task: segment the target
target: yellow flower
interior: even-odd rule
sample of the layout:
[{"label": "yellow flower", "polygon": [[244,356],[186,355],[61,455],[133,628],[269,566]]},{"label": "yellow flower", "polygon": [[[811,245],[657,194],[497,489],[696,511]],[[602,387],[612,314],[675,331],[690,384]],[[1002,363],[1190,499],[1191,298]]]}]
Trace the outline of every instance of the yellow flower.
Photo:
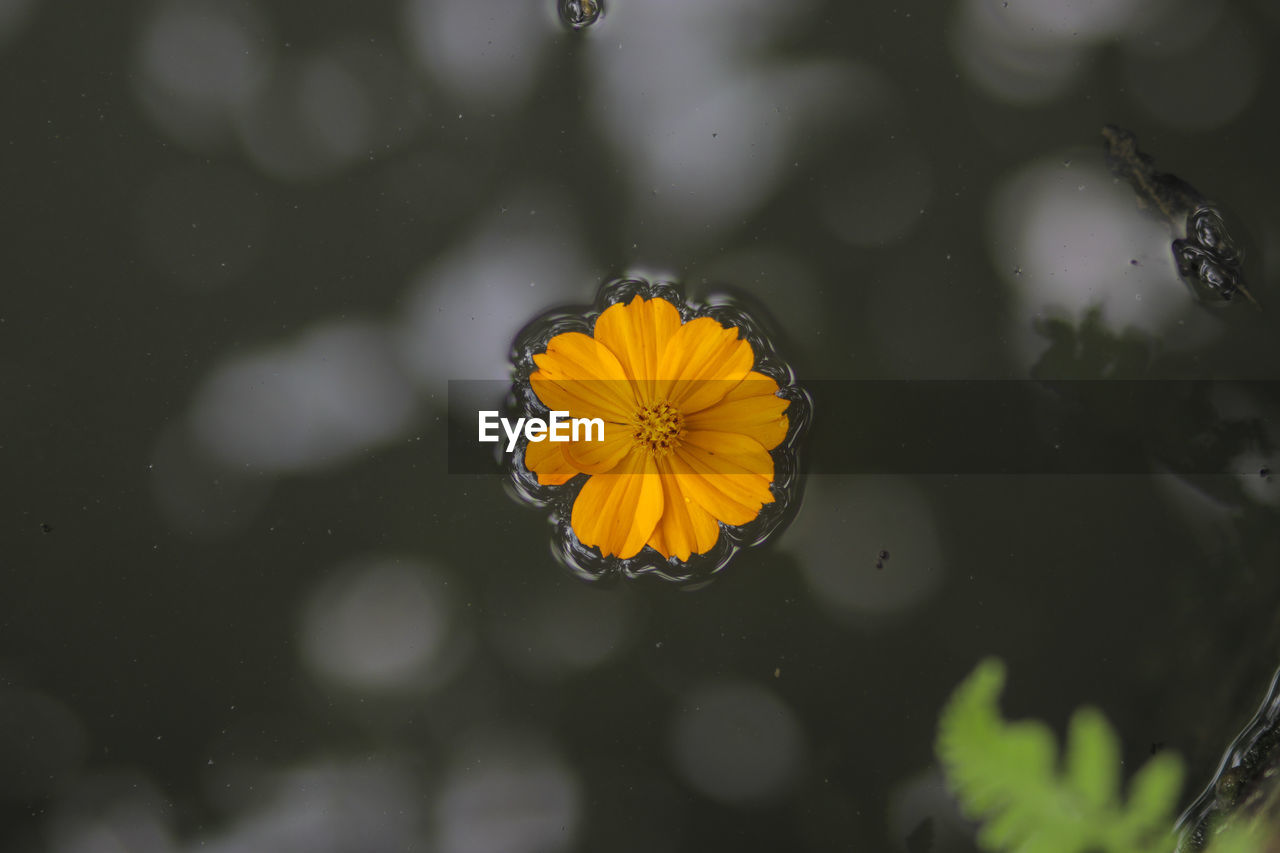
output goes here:
[{"label": "yellow flower", "polygon": [[556,335],[534,359],[538,369],[529,377],[532,389],[550,410],[568,411],[573,418],[601,418],[605,425],[603,441],[529,442],[524,462],[543,485],[562,484],[581,473],[590,475],[574,502],[570,522],[577,539],[607,556],[630,558],[649,545],[664,557],[683,559],[712,549],[720,535],[719,523],[740,526],[756,518],[764,504],[772,503],[773,460],[769,452],[783,441],[788,431],[787,405],[773,379],[752,370],[755,358],[750,342],[706,316],[683,323],[677,308],[662,298],[645,299],[636,295],[629,304],[613,304],[596,320],[593,337],[575,331]]}]

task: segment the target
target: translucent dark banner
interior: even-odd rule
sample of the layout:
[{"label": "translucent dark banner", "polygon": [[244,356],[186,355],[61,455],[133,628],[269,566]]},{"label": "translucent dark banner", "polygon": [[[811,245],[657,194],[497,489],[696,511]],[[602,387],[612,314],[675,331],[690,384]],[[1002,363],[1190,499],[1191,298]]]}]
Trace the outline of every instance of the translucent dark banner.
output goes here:
[{"label": "translucent dark banner", "polygon": [[[1269,452],[1280,409],[1280,381],[936,381],[814,380],[796,383],[806,397],[811,422],[799,445],[801,469],[808,474],[1006,475],[1269,474],[1242,468],[1242,460]],[[518,406],[508,383],[489,381],[450,381],[448,428],[448,471],[456,475],[501,474],[509,455],[522,453],[523,431],[510,452],[508,434],[495,426],[499,441],[483,443],[478,440],[480,411],[511,419],[509,426],[529,408]],[[577,382],[571,390],[578,399],[599,401],[615,413],[638,393],[623,381]],[[732,394],[727,384],[704,383],[675,390],[700,405]],[[731,402],[715,424],[734,432],[733,415],[751,420],[751,406]],[[746,398],[767,391],[763,380],[755,388],[736,392]],[[616,413],[610,424],[626,417]],[[782,396],[797,392],[784,387]],[[754,428],[744,421],[742,432]]]}]

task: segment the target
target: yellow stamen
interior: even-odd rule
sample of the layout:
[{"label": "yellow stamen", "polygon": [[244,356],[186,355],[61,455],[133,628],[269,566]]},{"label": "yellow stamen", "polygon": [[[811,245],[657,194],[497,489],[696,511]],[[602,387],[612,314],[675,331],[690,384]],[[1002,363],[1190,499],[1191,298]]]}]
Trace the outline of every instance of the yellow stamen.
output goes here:
[{"label": "yellow stamen", "polygon": [[649,451],[655,458],[661,458],[679,445],[685,434],[683,426],[683,417],[679,411],[666,402],[640,407],[633,419],[633,436],[638,446]]}]

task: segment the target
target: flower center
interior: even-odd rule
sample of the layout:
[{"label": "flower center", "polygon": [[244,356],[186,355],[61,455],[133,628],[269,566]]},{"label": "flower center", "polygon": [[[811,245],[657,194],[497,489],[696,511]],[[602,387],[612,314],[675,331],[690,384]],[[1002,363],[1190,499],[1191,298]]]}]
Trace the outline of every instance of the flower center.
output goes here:
[{"label": "flower center", "polygon": [[679,411],[666,402],[662,402],[639,408],[633,420],[633,436],[637,444],[646,449],[656,457],[662,457],[678,446],[685,433],[683,426],[683,417]]}]

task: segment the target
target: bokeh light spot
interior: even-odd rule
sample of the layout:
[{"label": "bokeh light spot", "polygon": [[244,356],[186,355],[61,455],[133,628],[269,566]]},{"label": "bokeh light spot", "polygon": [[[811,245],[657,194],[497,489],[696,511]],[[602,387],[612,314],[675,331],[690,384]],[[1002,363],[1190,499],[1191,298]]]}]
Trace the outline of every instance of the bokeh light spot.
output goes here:
[{"label": "bokeh light spot", "polygon": [[437,849],[442,853],[555,853],[573,848],[582,812],[582,795],[579,782],[560,757],[534,739],[504,733],[488,732],[471,737],[459,750],[435,807]]},{"label": "bokeh light spot", "polygon": [[[944,575],[943,556],[932,508],[921,491],[906,478],[884,476],[816,477],[809,482],[805,508],[782,542],[800,558],[801,567],[818,604],[838,617],[862,621],[875,620],[903,612],[927,599],[937,589]],[[877,555],[886,550],[892,555],[882,568],[876,568]]]},{"label": "bokeh light spot", "polygon": [[677,769],[689,784],[705,795],[721,802],[741,805],[773,801],[783,796],[797,779],[805,753],[803,732],[792,710],[772,692],[747,682],[717,681],[701,685],[683,697],[681,710],[677,713],[671,727],[670,750]]},{"label": "bokeh light spot", "polygon": [[226,142],[230,123],[236,112],[248,105],[269,75],[272,62],[265,25],[254,4],[234,0],[219,3],[208,0],[178,0],[157,6],[146,19],[137,45],[135,91],[145,111],[162,130],[184,144],[202,148]]},{"label": "bokeh light spot", "polygon": [[409,424],[415,405],[412,390],[398,371],[395,357],[382,329],[372,324],[349,322],[314,329],[299,341],[228,360],[214,371],[197,394],[191,414],[194,433],[214,456],[227,462],[277,471],[309,469],[347,458],[400,434]]},{"label": "bokeh light spot", "polygon": [[454,626],[454,605],[445,576],[421,564],[409,561],[379,560],[346,566],[332,575],[312,594],[304,612],[301,631],[302,655],[309,669],[326,680],[352,689],[399,689],[432,686],[450,671],[446,653]]}]

